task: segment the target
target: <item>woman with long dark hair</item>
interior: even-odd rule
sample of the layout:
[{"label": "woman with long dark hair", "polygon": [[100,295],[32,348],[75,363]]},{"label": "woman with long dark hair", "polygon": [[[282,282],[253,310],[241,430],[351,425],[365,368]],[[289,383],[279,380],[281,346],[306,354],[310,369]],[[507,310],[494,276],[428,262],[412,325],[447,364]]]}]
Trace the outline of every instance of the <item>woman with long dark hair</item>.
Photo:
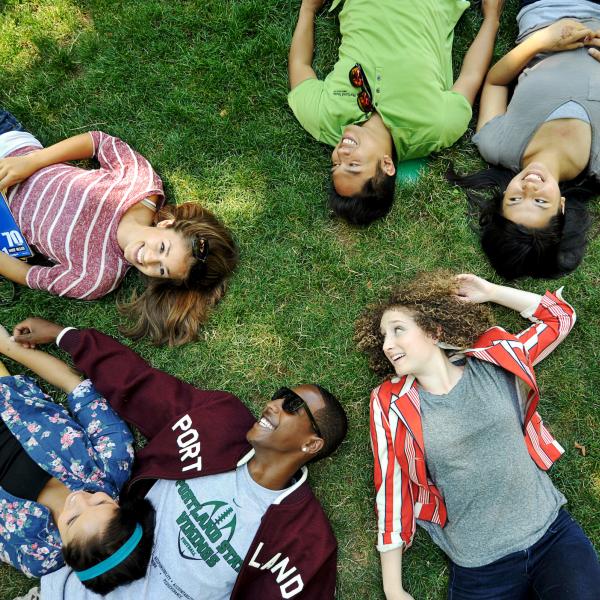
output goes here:
[{"label": "woman with long dark hair", "polygon": [[[30,265],[0,252],[0,275],[20,284],[70,298],[92,300],[108,294],[118,286],[129,268],[133,267],[147,277],[149,283],[143,293],[121,308],[134,322],[125,332],[135,338],[147,336],[156,344],[178,345],[194,339],[209,310],[224,294],[227,280],[237,264],[238,252],[230,231],[209,211],[196,203],[165,206],[162,182],[147,160],[118,138],[96,131],[77,135],[45,148],[9,113],[0,110],[0,190],[6,188],[9,207],[26,240],[38,254],[49,260],[49,265]],[[83,169],[64,162],[94,157],[99,163],[99,169]]]},{"label": "woman with long dark hair", "polygon": [[[489,70],[483,89],[476,135],[472,138],[484,159],[493,166],[487,170],[460,178],[451,170],[448,178],[466,189],[469,200],[478,215],[482,247],[496,271],[507,279],[528,275],[538,277],[556,277],[573,271],[580,263],[584,255],[590,223],[587,200],[600,193],[600,141],[594,130],[600,125],[600,88],[595,84],[600,67],[600,3],[592,1],[565,2],[561,0],[522,0],[518,16],[519,33],[516,46]],[[491,199],[476,190],[494,189]]]}]

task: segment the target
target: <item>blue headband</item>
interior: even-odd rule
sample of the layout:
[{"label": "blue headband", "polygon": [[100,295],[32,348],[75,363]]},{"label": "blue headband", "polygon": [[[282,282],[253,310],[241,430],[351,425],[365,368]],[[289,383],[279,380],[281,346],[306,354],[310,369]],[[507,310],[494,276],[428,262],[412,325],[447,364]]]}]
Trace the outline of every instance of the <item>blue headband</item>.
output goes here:
[{"label": "blue headband", "polygon": [[133,533],[127,541],[115,552],[110,556],[96,565],[83,571],[75,571],[75,573],[82,582],[95,578],[105,573],[118,565],[126,559],[133,551],[137,546],[141,538],[143,533],[141,525],[138,523]]}]

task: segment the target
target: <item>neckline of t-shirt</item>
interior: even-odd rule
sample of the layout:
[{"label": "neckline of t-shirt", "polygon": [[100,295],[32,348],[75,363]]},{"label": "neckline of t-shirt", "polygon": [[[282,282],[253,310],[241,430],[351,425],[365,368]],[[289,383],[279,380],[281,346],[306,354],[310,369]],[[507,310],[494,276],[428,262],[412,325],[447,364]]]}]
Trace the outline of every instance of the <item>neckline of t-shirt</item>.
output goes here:
[{"label": "neckline of t-shirt", "polygon": [[245,482],[252,491],[263,501],[266,499],[270,500],[269,505],[273,503],[277,498],[288,490],[290,486],[280,490],[273,490],[260,485],[260,484],[253,479],[249,471],[248,462],[238,467],[241,472]]},{"label": "neckline of t-shirt", "polygon": [[451,400],[464,388],[466,380],[470,377],[472,360],[466,357],[463,371],[459,379],[450,391],[445,394],[434,394],[425,390],[419,385],[419,395],[435,402],[445,402]]}]

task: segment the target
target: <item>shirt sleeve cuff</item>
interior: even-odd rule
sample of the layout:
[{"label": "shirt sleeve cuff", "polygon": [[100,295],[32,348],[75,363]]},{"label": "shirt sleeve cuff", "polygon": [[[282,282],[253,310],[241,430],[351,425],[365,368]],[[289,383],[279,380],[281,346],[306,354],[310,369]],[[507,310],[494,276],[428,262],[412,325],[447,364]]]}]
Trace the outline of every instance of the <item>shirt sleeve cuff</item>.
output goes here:
[{"label": "shirt sleeve cuff", "polygon": [[72,330],[76,330],[76,328],[74,327],[65,327],[65,328],[61,330],[61,332],[57,335],[56,340],[56,345],[60,347],[60,342],[63,337],[68,331]]},{"label": "shirt sleeve cuff", "polygon": [[[533,304],[528,307],[520,313],[522,317],[533,321],[537,321],[534,315],[542,302],[543,298],[548,296],[551,292],[546,292],[546,294],[541,298],[539,302]],[[565,286],[563,286],[556,290],[553,295],[560,300],[564,302],[562,295],[562,292]]]},{"label": "shirt sleeve cuff", "polygon": [[382,545],[383,544],[378,544],[377,546],[377,550],[381,553],[383,553],[391,551],[399,548],[403,548],[405,546],[405,542],[404,541],[400,541],[400,542],[393,543]]}]

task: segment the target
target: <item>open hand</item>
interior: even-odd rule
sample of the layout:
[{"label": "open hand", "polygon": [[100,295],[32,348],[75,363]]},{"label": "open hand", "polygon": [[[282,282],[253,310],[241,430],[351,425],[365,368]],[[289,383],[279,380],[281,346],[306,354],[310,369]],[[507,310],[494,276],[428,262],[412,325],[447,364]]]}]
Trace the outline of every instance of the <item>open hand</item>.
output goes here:
[{"label": "open hand", "polygon": [[572,19],[560,19],[551,25],[540,30],[532,35],[539,35],[542,43],[543,51],[552,52],[570,50],[583,47],[588,39],[594,32],[584,25],[577,21]]},{"label": "open hand", "polygon": [[462,274],[456,276],[455,280],[457,284],[456,295],[459,299],[465,302],[476,303],[481,303],[491,301],[494,285],[486,280],[471,274]]},{"label": "open hand", "polygon": [[55,323],[39,318],[31,317],[14,326],[13,337],[15,342],[26,348],[34,348],[38,344],[50,343],[56,341],[58,334],[62,331],[64,327]]},{"label": "open hand", "polygon": [[25,156],[9,157],[0,159],[0,190],[8,188],[25,180],[38,170],[33,159],[34,152]]}]

